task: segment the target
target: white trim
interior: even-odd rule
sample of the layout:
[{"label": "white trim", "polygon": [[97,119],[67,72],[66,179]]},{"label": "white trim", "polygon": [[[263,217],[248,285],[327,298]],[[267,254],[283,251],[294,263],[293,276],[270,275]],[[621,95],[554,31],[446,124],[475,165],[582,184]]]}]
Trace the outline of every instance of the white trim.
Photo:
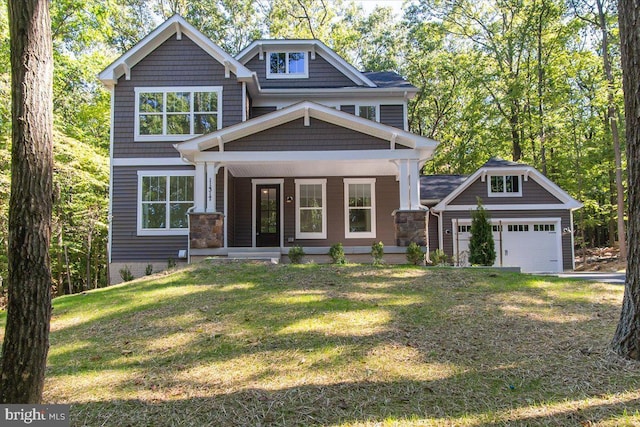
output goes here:
[{"label": "white trim", "polygon": [[[553,204],[541,205],[537,204],[515,205],[491,205],[491,209],[496,210],[521,209],[567,209],[574,210],[582,207],[583,205],[535,169],[529,166],[523,165],[520,167],[513,166],[509,167],[483,167],[479,169],[462,183],[435,206],[432,209],[437,212],[456,210],[470,210],[469,204],[465,206],[459,205],[450,205],[450,203],[480,178],[489,174],[496,175],[501,173],[511,175],[518,174],[522,174],[534,179],[539,185],[559,200],[562,204]],[[475,209],[475,205],[471,208]],[[490,209],[487,205],[486,209]]]},{"label": "white trim", "polygon": [[[235,125],[223,128],[219,131],[191,139],[182,143],[175,145],[176,149],[192,160],[196,153],[207,154],[212,153],[199,153],[220,146],[220,141],[224,144],[292,121],[303,117],[307,112],[311,118],[317,119],[372,136],[389,141],[396,133],[396,143],[404,145],[415,150],[395,150],[399,151],[407,151],[404,158],[414,157],[425,160],[430,158],[438,143],[437,141],[410,133],[397,128],[366,119],[309,101],[304,101],[296,104]],[[392,150],[368,150],[388,152]],[[243,157],[246,153],[240,153]]]},{"label": "white trim", "polygon": [[350,79],[356,84],[368,87],[375,88],[376,86],[372,81],[319,40],[313,39],[305,40],[257,40],[253,42],[239,53],[236,58],[240,63],[245,64],[263,49],[264,52],[278,50],[298,50],[312,51],[315,55],[319,55]]},{"label": "white trim", "polygon": [[[301,50],[287,49],[285,50],[269,50],[265,53],[267,54],[265,61],[266,70],[265,73],[266,79],[308,79],[309,75],[309,52],[306,50]],[[304,73],[291,73],[289,70],[289,55],[292,53],[299,53],[304,55]],[[285,54],[285,73],[273,73],[270,67],[272,54],[279,54],[281,53]]]},{"label": "white trim", "polygon": [[224,243],[223,247],[228,249],[228,217],[229,219],[228,212],[228,168],[224,167],[224,186],[223,184],[224,190],[223,198],[224,210],[224,223],[223,221],[224,227],[223,231],[224,233]]},{"label": "white trim", "polygon": [[[327,202],[326,189],[327,179],[295,179],[295,218],[296,222],[295,229],[295,239],[327,239]],[[301,232],[300,229],[301,222],[300,215],[301,210],[300,203],[300,185],[317,185],[319,184],[322,186],[322,204],[321,208],[322,212],[322,231],[313,233],[311,232]]]},{"label": "white trim", "polygon": [[117,167],[147,166],[187,166],[192,164],[187,162],[179,157],[168,157],[166,158],[112,158],[112,166]]},{"label": "white trim", "polygon": [[379,102],[377,103],[374,102],[370,103],[363,102],[361,103],[356,103],[355,106],[355,110],[354,112],[356,116],[361,117],[360,112],[360,108],[367,107],[374,107],[375,117],[373,121],[380,123],[380,109],[381,104]]},{"label": "white trim", "polygon": [[[194,128],[195,124],[194,115],[198,113],[211,114],[215,112],[194,112],[194,98],[193,93],[198,92],[217,93],[217,110],[215,113],[218,131],[222,128],[223,86],[165,86],[153,87],[145,86],[133,88],[135,96],[134,103],[134,142],[165,141],[170,141],[177,142],[186,140],[203,134],[196,134]],[[188,92],[191,94],[190,99],[190,112],[182,112],[179,114],[189,114],[190,118],[190,127],[191,133],[187,134],[173,135],[167,135],[167,116],[172,114],[166,111],[167,99],[167,93],[176,93],[179,92]],[[163,93],[163,111],[160,113],[144,113],[140,111],[140,93]],[[140,115],[153,115],[162,117],[162,134],[156,135],[140,135]]]},{"label": "white trim", "polygon": [[108,263],[111,264],[112,260],[112,250],[113,206],[113,193],[114,161],[113,155],[114,151],[114,125],[115,107],[114,109],[115,101],[115,90],[112,86],[109,90],[110,92],[110,137],[109,141],[110,147],[109,153],[110,161],[109,188],[108,215],[107,219],[108,227],[107,245],[108,249]]},{"label": "white trim", "polygon": [[[376,190],[375,188],[376,178],[346,178],[343,180],[344,184],[344,209],[345,231],[345,239],[364,238],[376,238],[376,208],[377,210],[376,201]],[[370,208],[371,212],[371,230],[368,232],[351,232],[349,229],[349,184],[369,184],[371,192],[371,204]]]},{"label": "white trim", "polygon": [[248,111],[247,111],[249,107],[248,105],[247,92],[247,87],[246,82],[242,82],[242,122],[243,122],[247,121],[248,117]]},{"label": "white trim", "polygon": [[[507,205],[483,205],[484,208],[489,211],[525,210],[531,211],[550,210],[566,210],[568,209],[567,205],[561,204],[509,204]],[[477,209],[477,205],[448,205],[445,211],[468,211]]]},{"label": "white trim", "polygon": [[179,40],[185,35],[221,64],[227,61],[232,72],[237,76],[238,80],[252,80],[252,72],[237,60],[214,43],[179,15],[174,15],[155,29],[134,46],[99,73],[99,78],[105,86],[112,87],[117,84],[119,78],[124,75],[127,68],[132,68],[163,43],[175,34]]},{"label": "white trim", "polygon": [[[486,174],[487,192],[488,197],[522,197],[522,190],[523,180],[520,173],[512,174],[502,173],[496,174],[490,172]],[[518,192],[507,192],[506,189],[507,185],[506,180],[507,177],[516,177],[518,181]],[[495,177],[502,177],[503,192],[493,192],[491,185],[491,179]]]},{"label": "white trim", "polygon": [[420,160],[421,153],[411,150],[337,150],[333,151],[253,151],[213,152],[209,151],[197,153],[194,157],[198,161],[218,161],[226,163],[256,163],[314,161],[355,161],[378,160]]},{"label": "white trim", "polygon": [[256,223],[257,219],[256,214],[256,186],[264,184],[268,185],[271,184],[280,186],[280,192],[279,190],[280,198],[280,242],[279,246],[282,247],[284,240],[284,200],[283,196],[284,190],[284,179],[252,179],[252,192],[251,196],[252,200],[252,224],[251,228],[252,232],[252,247],[256,249]]},{"label": "white trim", "polygon": [[[195,171],[177,171],[173,170],[169,171],[155,170],[139,170],[137,173],[137,199],[136,206],[137,214],[136,213],[137,220],[137,236],[159,236],[182,235],[189,235],[189,228],[173,229],[168,228],[160,229],[142,229],[142,178],[149,176],[162,176],[166,177],[179,176],[191,176],[195,178]],[[169,197],[170,178],[166,181],[167,189],[167,197]],[[170,213],[168,208],[166,213],[167,217],[166,224],[170,225],[169,218]],[[195,181],[194,183],[194,200],[195,198]],[[170,203],[170,201],[165,201],[165,203]]]}]

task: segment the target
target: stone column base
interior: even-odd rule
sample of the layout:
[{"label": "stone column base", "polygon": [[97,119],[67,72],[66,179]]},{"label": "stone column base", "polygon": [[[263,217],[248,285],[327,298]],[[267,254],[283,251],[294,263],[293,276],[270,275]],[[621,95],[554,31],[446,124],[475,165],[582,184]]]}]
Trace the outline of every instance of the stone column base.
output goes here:
[{"label": "stone column base", "polygon": [[190,248],[196,249],[215,248],[219,248],[224,246],[224,215],[221,213],[195,213],[193,212],[189,214],[189,240]]},{"label": "stone column base", "polygon": [[414,242],[421,246],[426,246],[426,216],[429,212],[425,210],[412,211],[406,210],[397,210],[393,212],[394,220],[394,224],[396,243],[397,246],[405,247]]}]

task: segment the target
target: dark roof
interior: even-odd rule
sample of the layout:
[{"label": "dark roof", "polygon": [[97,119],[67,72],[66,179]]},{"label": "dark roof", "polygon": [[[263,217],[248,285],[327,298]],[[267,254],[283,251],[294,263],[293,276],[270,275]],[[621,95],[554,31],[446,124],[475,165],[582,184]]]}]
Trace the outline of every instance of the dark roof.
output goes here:
[{"label": "dark roof", "polygon": [[420,196],[421,200],[442,200],[467,179],[467,176],[463,175],[424,175],[420,177]]},{"label": "dark roof", "polygon": [[481,167],[519,167],[526,166],[528,165],[507,160],[505,160],[499,157],[492,157]]},{"label": "dark roof", "polygon": [[397,73],[389,71],[379,72],[374,72],[369,71],[361,73],[368,78],[379,87],[386,88],[416,88],[414,86]]}]

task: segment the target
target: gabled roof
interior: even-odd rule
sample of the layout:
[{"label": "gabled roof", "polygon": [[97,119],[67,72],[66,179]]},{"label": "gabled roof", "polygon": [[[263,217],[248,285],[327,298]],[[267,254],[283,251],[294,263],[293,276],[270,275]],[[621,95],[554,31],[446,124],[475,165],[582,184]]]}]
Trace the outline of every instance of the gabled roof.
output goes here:
[{"label": "gabled roof", "polygon": [[391,147],[397,144],[412,148],[418,151],[424,152],[424,159],[430,156],[438,144],[435,140],[410,133],[400,129],[379,123],[309,101],[304,101],[270,113],[219,130],[215,132],[197,137],[176,145],[176,149],[184,156],[189,158],[199,152],[209,150],[224,144],[283,124],[301,118],[313,118],[354,130],[358,132],[389,141]]},{"label": "gabled roof", "polygon": [[129,75],[130,69],[143,59],[175,33],[179,39],[185,35],[215,59],[236,75],[239,80],[251,81],[253,73],[232,56],[227,53],[180,16],[176,14],[159,26],[111,64],[99,74],[99,78],[106,86],[110,87],[117,84],[118,79],[124,75]]},{"label": "gabled roof", "polygon": [[522,174],[529,179],[533,178],[540,185],[561,202],[565,209],[575,210],[584,206],[580,202],[576,200],[554,183],[536,169],[528,165],[505,160],[497,157],[493,157],[437,204],[432,209],[438,212],[446,211],[446,206],[480,178],[484,178],[488,175],[497,174],[505,174],[503,175],[518,173]]},{"label": "gabled roof", "polygon": [[296,40],[257,40],[253,42],[239,53],[235,58],[243,64],[245,64],[257,54],[280,49],[284,50],[297,49],[304,49],[312,52],[312,56],[319,54],[332,65],[350,79],[357,85],[371,87],[376,87],[376,84],[350,64],[319,40],[315,39],[300,39]]},{"label": "gabled roof", "polygon": [[437,202],[443,199],[464,182],[469,177],[466,175],[422,175],[420,178],[420,199],[423,201]]}]

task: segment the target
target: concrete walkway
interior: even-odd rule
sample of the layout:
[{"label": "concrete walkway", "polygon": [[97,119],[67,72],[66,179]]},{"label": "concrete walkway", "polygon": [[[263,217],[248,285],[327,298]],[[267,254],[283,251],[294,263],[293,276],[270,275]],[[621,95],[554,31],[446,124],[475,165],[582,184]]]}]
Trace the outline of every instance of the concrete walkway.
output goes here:
[{"label": "concrete walkway", "polygon": [[620,273],[614,272],[574,272],[570,273],[562,273],[557,275],[558,277],[565,278],[576,278],[578,279],[596,281],[606,283],[620,284],[624,285],[626,279],[626,275],[624,272]]}]

